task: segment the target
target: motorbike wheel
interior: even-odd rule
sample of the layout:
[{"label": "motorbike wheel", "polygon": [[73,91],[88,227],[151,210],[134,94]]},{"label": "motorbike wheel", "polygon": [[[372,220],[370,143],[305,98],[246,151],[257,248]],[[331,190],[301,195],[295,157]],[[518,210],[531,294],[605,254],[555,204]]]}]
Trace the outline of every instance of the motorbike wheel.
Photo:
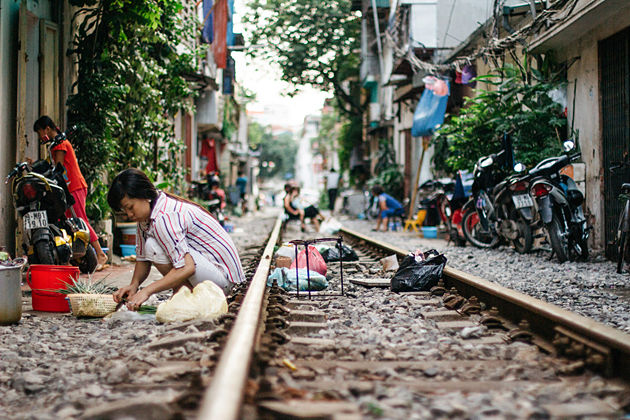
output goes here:
[{"label": "motorbike wheel", "polygon": [[49,241],[45,240],[41,240],[34,244],[35,251],[37,258],[39,264],[51,265],[55,265],[55,260],[53,251],[52,246],[53,248],[53,243]]},{"label": "motorbike wheel", "polygon": [[518,231],[519,235],[516,239],[511,242],[517,252],[523,254],[530,252],[533,244],[533,233],[531,227],[523,218],[519,216],[518,211],[512,213],[510,218],[514,221],[518,227]]},{"label": "motorbike wheel", "polygon": [[562,263],[569,259],[569,249],[568,234],[563,234],[562,224],[561,223],[558,215],[554,214],[550,223],[546,227],[552,247],[557,256],[558,260]]},{"label": "motorbike wheel", "polygon": [[628,233],[622,231],[617,243],[617,273],[621,274],[623,270],[623,266],[624,260],[626,253],[626,249],[628,245]]},{"label": "motorbike wheel", "polygon": [[85,255],[81,259],[78,267],[79,267],[80,271],[85,274],[89,273],[93,273],[96,268],[98,264],[98,260],[96,255],[96,251],[94,249],[92,245],[88,245],[86,251]]},{"label": "motorbike wheel", "polygon": [[499,237],[490,231],[484,229],[480,221],[479,217],[474,209],[470,209],[466,211],[462,220],[463,231],[465,237],[470,243],[479,248],[492,248],[498,245],[499,241]]}]

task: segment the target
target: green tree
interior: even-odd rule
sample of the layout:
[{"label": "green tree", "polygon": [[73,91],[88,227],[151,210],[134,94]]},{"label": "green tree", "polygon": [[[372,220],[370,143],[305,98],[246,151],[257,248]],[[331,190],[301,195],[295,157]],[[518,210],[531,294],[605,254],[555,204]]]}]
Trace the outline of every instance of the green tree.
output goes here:
[{"label": "green tree", "polygon": [[77,126],[77,133],[73,141],[82,170],[90,187],[87,206],[88,215],[95,220],[104,216],[100,211],[106,209],[105,196],[107,186],[103,174],[115,175],[117,171],[132,166],[143,169],[155,180],[159,174],[165,176],[176,186],[183,180],[184,172],[181,165],[174,165],[184,146],[175,136],[172,117],[179,111],[190,108],[189,98],[194,96],[193,86],[184,76],[196,72],[198,55],[194,47],[198,23],[191,4],[174,0],[70,0],[71,5],[80,8],[75,16],[78,26],[71,53],[75,55],[78,66],[76,93],[70,96],[67,103],[69,122]]},{"label": "green tree", "polygon": [[248,125],[249,141],[250,146],[260,151],[260,177],[265,178],[284,177],[288,172],[293,174],[295,166],[297,150],[298,147],[293,134],[289,132],[284,132],[274,136],[268,126],[263,126],[257,122],[253,122]]},{"label": "green tree", "polygon": [[352,0],[333,0],[329,1],[311,0],[250,0],[249,5],[251,12],[244,17],[245,22],[250,24],[249,43],[254,44],[263,44],[263,48],[250,50],[251,55],[265,58],[278,65],[282,73],[282,79],[295,85],[297,90],[301,85],[311,85],[326,91],[333,91],[342,111],[350,115],[356,115],[364,112],[360,102],[356,83],[347,85],[347,81],[352,78],[358,81],[358,72],[360,61],[357,51],[360,47],[360,16],[351,10]]},{"label": "green tree", "polygon": [[501,136],[506,132],[511,134],[514,148],[515,160],[531,167],[544,158],[558,154],[561,150],[560,133],[566,133],[566,119],[562,114],[561,106],[551,99],[549,92],[560,86],[560,83],[545,81],[540,73],[533,71],[535,83],[530,84],[526,73],[514,67],[508,66],[497,70],[494,74],[477,77],[478,79],[493,86],[490,90],[478,89],[475,97],[467,98],[459,115],[453,116],[443,125],[434,138],[436,149],[434,160],[435,168],[451,173],[460,169],[471,170],[479,157],[499,152],[501,147]]}]

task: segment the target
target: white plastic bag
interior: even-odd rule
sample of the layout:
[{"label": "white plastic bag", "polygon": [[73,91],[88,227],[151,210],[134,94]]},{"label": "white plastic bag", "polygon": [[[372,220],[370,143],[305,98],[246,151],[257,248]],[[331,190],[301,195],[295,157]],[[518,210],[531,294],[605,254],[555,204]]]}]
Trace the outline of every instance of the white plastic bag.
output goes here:
[{"label": "white plastic bag", "polygon": [[162,323],[187,321],[195,319],[205,319],[212,320],[226,313],[228,309],[226,298],[221,288],[211,281],[205,281],[194,287],[192,293],[188,287],[181,287],[180,290],[167,301],[160,304],[157,309],[156,316],[156,320]]},{"label": "white plastic bag", "polygon": [[329,218],[331,219],[326,220],[321,224],[320,231],[322,233],[330,235],[335,234],[341,229],[342,225],[339,221],[334,218]]},{"label": "white plastic bag", "polygon": [[295,245],[294,245],[290,243],[283,243],[278,249],[275,254],[276,258],[278,256],[290,257],[292,262],[295,258]]}]

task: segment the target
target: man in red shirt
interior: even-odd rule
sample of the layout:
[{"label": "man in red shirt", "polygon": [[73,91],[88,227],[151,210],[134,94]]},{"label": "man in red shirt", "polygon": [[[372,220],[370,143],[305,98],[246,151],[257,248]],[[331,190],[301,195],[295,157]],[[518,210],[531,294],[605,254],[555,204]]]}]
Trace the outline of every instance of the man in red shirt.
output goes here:
[{"label": "man in red shirt", "polygon": [[[73,206],[76,216],[81,218],[86,222],[90,232],[90,242],[96,252],[98,263],[97,270],[100,270],[107,260],[107,257],[100,246],[96,233],[89,223],[86,211],[87,184],[81,173],[73,147],[69,141],[65,139],[58,145],[51,149],[52,158],[55,164],[60,163],[65,167],[66,171],[64,175],[69,191],[75,199],[75,203]],[[51,119],[47,116],[41,116],[34,124],[34,129],[38,134],[40,141],[47,141],[56,137],[60,131]],[[71,217],[70,210],[65,215]]]}]

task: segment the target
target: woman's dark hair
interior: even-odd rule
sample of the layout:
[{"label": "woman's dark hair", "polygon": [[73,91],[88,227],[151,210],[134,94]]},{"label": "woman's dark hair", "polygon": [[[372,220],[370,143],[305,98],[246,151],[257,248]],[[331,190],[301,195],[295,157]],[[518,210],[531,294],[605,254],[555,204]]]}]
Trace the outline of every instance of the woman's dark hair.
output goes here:
[{"label": "woman's dark hair", "polygon": [[[150,199],[150,208],[153,209],[159,192],[151,181],[144,172],[136,168],[129,168],[120,172],[113,180],[108,193],[107,198],[108,203],[111,208],[116,211],[121,211],[121,200],[126,196],[133,199]],[[192,201],[179,196],[162,191],[167,196],[179,201],[187,203],[195,206],[214,218],[207,209]]]},{"label": "woman's dark hair", "polygon": [[379,185],[374,185],[372,188],[372,193],[375,195],[379,195],[383,193],[384,192],[383,188]]},{"label": "woman's dark hair", "polygon": [[35,121],[33,128],[34,131],[37,131],[41,129],[45,129],[48,127],[57,131],[61,131],[59,129],[53,121],[49,116],[44,115],[39,118],[39,119]]},{"label": "woman's dark hair", "polygon": [[158,196],[158,192],[154,185],[144,172],[136,168],[129,168],[120,172],[113,180],[108,193],[107,198],[108,203],[111,208],[117,211],[121,210],[120,202],[126,196],[130,198],[141,199],[150,199],[152,209],[155,201]]}]

